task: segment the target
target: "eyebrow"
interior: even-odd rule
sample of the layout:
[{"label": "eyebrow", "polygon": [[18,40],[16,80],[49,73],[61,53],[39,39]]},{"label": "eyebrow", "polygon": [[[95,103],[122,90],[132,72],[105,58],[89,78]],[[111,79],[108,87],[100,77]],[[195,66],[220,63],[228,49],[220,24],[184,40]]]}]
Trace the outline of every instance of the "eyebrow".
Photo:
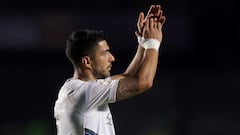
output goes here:
[{"label": "eyebrow", "polygon": [[108,48],[101,51],[107,52],[105,51],[110,51],[110,48]]}]

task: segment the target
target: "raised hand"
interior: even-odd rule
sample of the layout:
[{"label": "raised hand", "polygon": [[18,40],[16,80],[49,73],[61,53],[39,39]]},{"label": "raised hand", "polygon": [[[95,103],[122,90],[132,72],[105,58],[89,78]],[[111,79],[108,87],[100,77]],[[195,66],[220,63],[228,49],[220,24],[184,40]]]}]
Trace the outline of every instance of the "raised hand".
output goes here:
[{"label": "raised hand", "polygon": [[151,5],[146,16],[147,17],[143,17],[145,16],[143,12],[141,12],[139,13],[139,17],[137,23],[137,31],[135,31],[136,36],[142,37],[143,28],[147,18],[149,18],[149,15],[154,13],[156,10],[155,9],[155,5]]},{"label": "raised hand", "polygon": [[162,39],[162,25],[160,21],[155,21],[155,18],[151,17],[147,19],[143,30],[143,36],[145,39],[149,39],[150,38],[159,40],[161,43]]},{"label": "raised hand", "polygon": [[[138,38],[140,37],[144,37],[143,33],[144,31],[144,27],[148,22],[148,28],[150,28],[149,26],[151,26],[149,23],[152,21],[150,21],[151,19],[149,18],[153,18],[153,22],[151,24],[154,24],[154,26],[158,26],[158,28],[162,27],[162,26],[165,22],[166,18],[167,17],[163,16],[163,11],[161,10],[161,6],[159,5],[151,5],[146,16],[147,17],[144,17],[144,13],[142,12],[140,12],[139,17],[137,23],[137,31],[135,31],[135,33]],[[146,36],[149,37],[148,33]],[[162,32],[158,33],[161,34],[161,33]],[[160,21],[160,25],[159,23]]]}]

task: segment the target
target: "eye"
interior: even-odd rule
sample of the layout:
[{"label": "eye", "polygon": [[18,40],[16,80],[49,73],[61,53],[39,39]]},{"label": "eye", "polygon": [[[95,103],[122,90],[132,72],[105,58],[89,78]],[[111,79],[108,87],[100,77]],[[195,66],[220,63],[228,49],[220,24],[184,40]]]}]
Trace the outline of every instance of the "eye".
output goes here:
[{"label": "eye", "polygon": [[109,55],[111,53],[109,52],[111,51],[107,50],[102,53],[105,55]]}]

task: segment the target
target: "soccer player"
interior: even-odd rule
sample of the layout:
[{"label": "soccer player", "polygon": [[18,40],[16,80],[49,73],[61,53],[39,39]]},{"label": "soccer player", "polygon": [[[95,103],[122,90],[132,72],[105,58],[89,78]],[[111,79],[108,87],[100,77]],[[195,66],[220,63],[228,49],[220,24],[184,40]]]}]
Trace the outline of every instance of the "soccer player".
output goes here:
[{"label": "soccer player", "polygon": [[116,60],[111,53],[107,39],[103,31],[90,30],[86,29],[74,31],[67,40],[66,49],[66,54],[69,60],[72,62],[74,70],[73,77],[66,80],[66,81],[61,88],[58,94],[58,98],[55,103],[54,114],[56,121],[58,135],[115,135],[115,131],[111,113],[108,104],[111,103],[129,98],[144,92],[152,87],[158,63],[159,49],[162,39],[162,27],[166,19],[160,6],[161,5],[152,5],[150,8],[145,18],[144,12],[140,12],[137,24],[137,30],[135,33],[138,39],[139,44],[135,56],[124,73],[111,76],[110,71],[112,67],[112,63]]}]

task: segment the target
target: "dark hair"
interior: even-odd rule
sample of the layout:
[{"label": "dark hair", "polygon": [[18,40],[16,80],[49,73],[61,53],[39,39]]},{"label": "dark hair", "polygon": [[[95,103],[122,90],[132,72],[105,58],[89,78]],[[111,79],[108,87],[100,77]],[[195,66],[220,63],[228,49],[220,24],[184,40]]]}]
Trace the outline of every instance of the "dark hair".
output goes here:
[{"label": "dark hair", "polygon": [[93,56],[94,50],[98,43],[103,40],[107,40],[105,33],[103,31],[99,31],[93,30],[84,29],[82,30],[74,31],[70,36],[66,44],[66,55],[71,62],[76,65],[77,65],[81,64],[79,63],[82,57],[87,56]]}]

